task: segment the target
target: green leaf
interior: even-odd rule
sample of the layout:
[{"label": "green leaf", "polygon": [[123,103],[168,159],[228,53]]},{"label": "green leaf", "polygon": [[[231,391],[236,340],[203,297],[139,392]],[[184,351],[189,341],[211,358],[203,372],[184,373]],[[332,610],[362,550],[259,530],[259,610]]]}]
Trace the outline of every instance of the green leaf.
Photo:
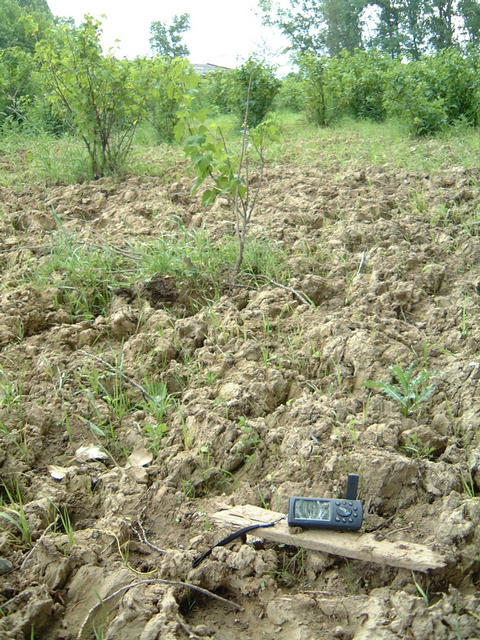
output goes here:
[{"label": "green leaf", "polygon": [[202,203],[205,207],[206,206],[213,204],[219,194],[219,191],[214,189],[208,189],[203,192],[202,197]]}]

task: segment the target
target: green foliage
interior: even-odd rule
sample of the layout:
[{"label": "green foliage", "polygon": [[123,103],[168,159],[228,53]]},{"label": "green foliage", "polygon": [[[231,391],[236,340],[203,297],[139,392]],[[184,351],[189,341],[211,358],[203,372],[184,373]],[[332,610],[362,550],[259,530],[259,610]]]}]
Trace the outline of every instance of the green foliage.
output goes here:
[{"label": "green foliage", "polygon": [[268,111],[272,108],[273,101],[280,87],[280,81],[275,75],[274,69],[265,63],[250,57],[243,65],[232,71],[231,78],[232,82],[229,88],[229,102],[231,111],[237,114],[242,121],[247,113],[247,124],[249,128],[254,128],[264,121]]},{"label": "green foliage", "polygon": [[144,428],[145,433],[148,440],[148,447],[151,452],[155,457],[159,453],[164,436],[167,431],[167,425],[164,421],[160,423],[146,424]]},{"label": "green foliage", "polygon": [[411,59],[418,59],[427,48],[430,31],[427,16],[427,10],[430,0],[402,0],[398,2],[385,2],[379,3],[378,23],[372,34],[365,43],[369,47],[377,48],[392,58],[400,59],[404,57]]},{"label": "green foliage", "polygon": [[118,281],[118,273],[123,262],[121,257],[112,250],[105,246],[100,252],[97,247],[87,246],[76,242],[74,238],[60,232],[54,238],[54,245],[51,253],[36,271],[34,277],[34,284],[38,287],[49,281],[59,287],[58,305],[68,309],[73,319],[81,319],[92,318],[106,312],[111,296],[111,289]]},{"label": "green foliage", "polygon": [[288,588],[292,587],[299,583],[305,585],[306,581],[306,551],[301,547],[294,549],[286,547],[281,553],[281,557],[278,568],[275,572],[275,577],[278,583]]},{"label": "green foliage", "polygon": [[81,140],[76,139],[72,136],[66,135],[60,138],[42,130],[42,128],[49,128],[48,120],[44,119],[44,113],[36,113],[36,102],[27,112],[25,120],[21,123],[17,121],[5,121],[1,130],[1,147],[2,153],[10,155],[14,170],[1,174],[1,178],[8,184],[14,184],[18,186],[22,183],[30,182],[39,182],[45,184],[73,184],[90,179],[89,162],[87,151]]},{"label": "green foliage", "polygon": [[[65,506],[61,507],[49,499],[49,502],[53,511],[53,519],[52,524],[54,533],[59,533],[63,531],[66,535],[69,548],[75,546],[75,538],[73,526],[68,510]],[[58,520],[60,525],[58,527]]]},{"label": "green foliage", "polygon": [[30,52],[17,46],[0,50],[0,122],[5,134],[20,126],[24,130],[31,133],[37,133],[47,131],[57,134],[65,130],[61,119],[53,111],[45,95],[47,91],[42,75],[38,70],[36,61]]},{"label": "green foliage", "polygon": [[77,29],[64,24],[52,31],[48,40],[43,40],[37,47],[37,54],[47,83],[51,91],[52,103],[73,130],[83,141],[89,154],[91,174],[95,178],[120,170],[129,152],[136,127],[140,118],[145,112],[145,96],[147,92],[149,79],[132,72],[132,67],[127,60],[118,60],[112,55],[103,56],[100,43],[101,23],[86,15],[84,21]]},{"label": "green foliage", "polygon": [[375,120],[383,120],[385,113],[383,102],[384,92],[385,74],[391,63],[390,59],[376,50],[364,51],[357,50],[353,53],[344,52],[329,65],[329,73],[330,83],[338,96],[342,89],[345,96],[345,108],[349,114],[357,118],[367,118]]},{"label": "green foliage", "polygon": [[477,0],[460,0],[459,5],[459,9],[462,16],[463,16],[465,29],[468,35],[470,42],[477,47],[480,43],[480,6]]},{"label": "green foliage", "polygon": [[419,582],[417,581],[416,576],[414,571],[412,571],[412,578],[415,586],[418,592],[423,599],[426,607],[429,607],[430,603],[429,588],[428,584],[425,589],[421,586]]},{"label": "green foliage", "polygon": [[22,397],[21,381],[13,382],[4,371],[0,367],[0,407],[7,406],[5,407],[10,407],[20,404]]},{"label": "green foliage", "polygon": [[[202,205],[212,205],[219,195],[227,196],[234,209],[236,235],[238,242],[238,255],[233,275],[238,275],[243,259],[246,240],[246,230],[253,214],[263,179],[264,157],[265,144],[268,139],[273,139],[279,134],[273,121],[264,121],[253,129],[248,128],[249,102],[247,98],[243,128],[242,143],[240,153],[236,154],[228,147],[225,135],[219,126],[206,124],[206,111],[196,112],[191,111],[192,99],[185,101],[185,109],[179,113],[180,120],[176,128],[177,140],[184,143],[184,152],[191,160],[196,177],[193,187],[193,193],[209,178],[212,183],[202,193]],[[254,157],[258,164],[255,186],[252,186],[252,162]]]},{"label": "green foliage", "polygon": [[327,62],[325,58],[318,58],[311,54],[305,54],[299,61],[300,70],[304,78],[305,98],[305,109],[307,118],[314,123],[324,127],[329,122],[332,117],[332,111],[327,104],[327,91],[326,86],[325,73]]},{"label": "green foliage", "polygon": [[7,500],[6,504],[0,497],[0,518],[9,523],[20,536],[22,541],[29,544],[32,538],[30,526],[26,517],[22,495],[18,483],[15,487],[15,491],[11,491],[4,483],[1,490],[5,493]]},{"label": "green foliage", "polygon": [[207,73],[200,83],[198,90],[201,105],[209,109],[210,112],[217,113],[226,113],[230,112],[231,106],[231,101],[230,97],[231,87],[233,80],[233,70],[227,69],[222,69]]},{"label": "green foliage", "polygon": [[33,53],[37,41],[42,38],[52,23],[52,15],[46,3],[41,1],[19,2],[16,0],[0,0],[0,49],[16,47],[28,52]]},{"label": "green foliage", "polygon": [[316,58],[311,55],[306,55],[298,61],[304,78],[306,99],[305,103],[308,119],[322,126],[341,116],[349,116],[379,120],[384,118],[383,94],[385,73],[390,63],[389,59],[376,51],[350,53],[344,50],[339,57],[333,58]]},{"label": "green foliage", "polygon": [[174,15],[171,26],[159,21],[152,22],[150,28],[151,37],[150,40],[150,45],[153,52],[161,56],[169,58],[182,57],[188,56],[189,52],[188,48],[181,42],[182,38],[182,34],[189,30],[190,26],[190,18],[189,14],[185,13],[178,16]]},{"label": "green foliage", "polygon": [[284,3],[280,4],[271,0],[259,0],[259,7],[263,14],[263,20],[265,24],[277,26],[290,41],[292,51],[301,55],[309,53],[313,55],[337,55],[344,49],[352,51],[362,45],[361,24],[360,16],[365,4],[364,0],[290,0],[290,7],[286,7]]},{"label": "green foliage", "polygon": [[145,96],[146,100],[147,116],[156,131],[159,141],[171,143],[174,139],[174,128],[177,122],[177,112],[183,101],[184,94],[192,90],[197,86],[200,79],[186,59],[161,57],[150,59],[136,59],[133,63],[139,86],[143,83],[145,78],[149,78],[148,91]]},{"label": "green foliage", "polygon": [[[292,51],[296,54],[303,54],[338,56],[343,50],[353,52],[357,49],[376,48],[393,58],[418,60],[425,52],[463,46],[466,37],[472,44],[478,44],[480,37],[480,8],[477,0],[385,0],[374,2],[367,0],[292,0],[288,3],[271,0],[259,0],[259,7],[263,15],[263,23],[278,27],[290,42]],[[365,16],[364,9],[376,8],[375,20]],[[361,29],[365,22],[370,28]]]},{"label": "green foliage", "polygon": [[166,414],[168,410],[176,405],[175,396],[168,392],[167,385],[163,382],[158,382],[155,380],[147,380],[144,386],[146,393],[142,407],[155,419],[155,423],[145,424],[144,430],[149,443],[149,448],[154,456],[158,454],[164,436],[167,431]]},{"label": "green foliage", "polygon": [[23,49],[17,46],[0,50],[0,122],[8,118],[15,120],[23,120],[26,110],[31,102],[36,91],[36,86],[33,78],[35,69],[35,65],[32,55]]},{"label": "green foliage", "polygon": [[[206,124],[206,113],[193,113],[186,111],[181,113],[181,119],[176,129],[177,140],[184,143],[184,153],[190,158],[197,177],[193,186],[194,194],[207,178],[212,177],[214,185],[209,188],[205,189],[202,195],[202,205],[212,205],[220,194],[233,199],[238,189],[245,195],[245,186],[238,175],[230,157],[221,128]],[[187,129],[190,135],[184,137]]]},{"label": "green foliage", "polygon": [[480,115],[480,61],[479,54],[472,50],[464,54],[455,49],[447,49],[434,56],[423,58],[405,65],[400,63],[392,64],[386,78],[385,103],[387,114],[406,119],[411,132],[416,135],[430,135],[449,125],[461,120],[470,125],[477,126]]},{"label": "green foliage", "polygon": [[387,115],[406,122],[411,133],[416,136],[431,135],[445,127],[461,122],[476,127],[480,118],[480,54],[472,48],[463,53],[456,49],[446,49],[438,54],[407,63],[394,60],[376,50],[348,52],[344,51],[336,58],[316,58],[310,54],[299,59],[300,70],[303,77],[306,115],[311,121],[324,126],[343,116],[383,120]]},{"label": "green foliage", "polygon": [[167,385],[163,382],[158,382],[154,380],[147,380],[144,386],[147,393],[143,406],[145,410],[153,416],[159,424],[164,421],[166,413],[171,407],[175,406],[175,400],[173,395],[168,392]]},{"label": "green foliage", "polygon": [[[27,273],[28,281],[38,290],[53,286],[58,289],[57,306],[66,309],[74,320],[87,319],[107,314],[114,289],[163,275],[175,277],[193,299],[218,298],[226,271],[233,269],[237,259],[236,238],[228,238],[219,246],[213,245],[204,229],[192,233],[181,227],[173,233],[159,236],[154,242],[131,247],[129,251],[118,252],[111,246],[89,245],[61,230],[52,235],[50,251],[36,269]],[[283,282],[286,272],[286,257],[282,252],[275,250],[266,242],[261,243],[252,239],[245,247],[244,273],[254,282],[270,278]],[[8,397],[14,398],[13,389],[9,386]],[[193,264],[193,269],[186,264],[185,257]]]},{"label": "green foliage", "polygon": [[395,385],[384,381],[377,382],[371,381],[364,383],[364,386],[369,388],[378,389],[388,397],[396,401],[399,405],[402,415],[407,416],[413,411],[418,409],[420,404],[426,401],[433,395],[434,391],[433,385],[426,385],[427,381],[439,372],[430,372],[425,369],[415,376],[413,372],[414,364],[413,362],[404,370],[398,365],[391,365],[390,370],[392,376],[399,385]]},{"label": "green foliage", "polygon": [[408,457],[417,458],[431,459],[433,456],[434,449],[426,445],[421,442],[419,437],[417,433],[412,433],[407,435],[406,439],[402,446],[402,447]]},{"label": "green foliage", "polygon": [[476,498],[476,493],[475,482],[470,469],[465,477],[462,473],[461,479],[464,492],[471,498]]},{"label": "green foliage", "polygon": [[280,88],[274,100],[274,106],[276,110],[286,110],[298,113],[304,109],[306,100],[304,81],[300,74],[294,73],[290,73],[282,80]]}]

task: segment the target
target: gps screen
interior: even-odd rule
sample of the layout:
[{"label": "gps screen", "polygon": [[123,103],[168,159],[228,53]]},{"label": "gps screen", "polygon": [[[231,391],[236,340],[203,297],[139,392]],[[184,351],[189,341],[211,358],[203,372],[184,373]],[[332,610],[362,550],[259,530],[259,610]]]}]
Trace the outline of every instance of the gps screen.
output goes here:
[{"label": "gps screen", "polygon": [[313,499],[312,500],[300,499],[295,500],[294,512],[294,516],[296,519],[307,520],[313,520],[330,521],[331,517],[330,508],[330,501],[326,501]]}]

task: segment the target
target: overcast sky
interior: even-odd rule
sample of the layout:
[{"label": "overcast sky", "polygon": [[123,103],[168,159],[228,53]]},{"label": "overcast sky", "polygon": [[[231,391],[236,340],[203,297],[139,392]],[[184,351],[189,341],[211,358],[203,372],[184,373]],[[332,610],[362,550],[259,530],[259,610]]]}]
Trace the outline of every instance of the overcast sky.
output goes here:
[{"label": "overcast sky", "polygon": [[265,49],[270,50],[269,61],[286,62],[286,57],[281,58],[279,52],[286,46],[286,42],[275,29],[263,27],[257,11],[257,0],[156,0],[56,0],[47,0],[52,13],[57,16],[72,16],[78,24],[86,13],[99,17],[104,13],[107,17],[103,22],[104,40],[103,44],[107,48],[115,45],[115,40],[118,39],[119,55],[130,58],[151,54],[149,43],[151,22],[157,20],[170,23],[173,16],[183,13],[190,13],[190,30],[184,34],[184,41],[190,51],[190,62],[195,63],[211,63],[229,67],[233,67],[242,62],[253,52],[263,53]]}]

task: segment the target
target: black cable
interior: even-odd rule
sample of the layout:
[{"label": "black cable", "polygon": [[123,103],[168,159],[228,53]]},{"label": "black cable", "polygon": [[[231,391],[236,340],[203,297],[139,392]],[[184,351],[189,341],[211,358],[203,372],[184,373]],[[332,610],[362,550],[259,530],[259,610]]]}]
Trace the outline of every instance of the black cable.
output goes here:
[{"label": "black cable", "polygon": [[229,535],[223,539],[218,542],[196,559],[192,562],[192,567],[195,568],[207,557],[211,554],[214,548],[220,546],[224,546],[230,542],[243,535],[249,532],[258,528],[265,528],[272,527],[285,518],[285,516],[281,516],[283,517],[273,522],[262,524],[256,524],[245,527]]}]

